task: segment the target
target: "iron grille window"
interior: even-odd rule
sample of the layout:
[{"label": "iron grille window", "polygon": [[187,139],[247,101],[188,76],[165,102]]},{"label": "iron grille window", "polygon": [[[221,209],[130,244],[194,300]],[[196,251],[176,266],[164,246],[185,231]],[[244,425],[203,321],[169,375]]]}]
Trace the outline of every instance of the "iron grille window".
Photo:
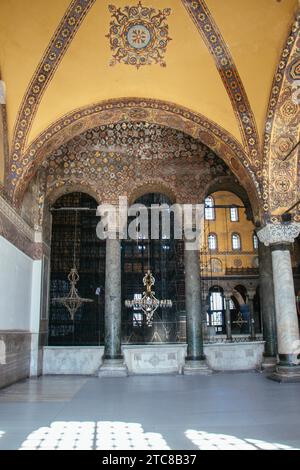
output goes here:
[{"label": "iron grille window", "polygon": [[[50,286],[49,331],[49,344],[66,346],[71,345],[98,345],[104,343],[104,297],[105,275],[105,242],[98,239],[96,233],[96,226],[100,219],[96,215],[97,202],[84,193],[73,193],[64,196],[57,200],[52,209],[51,269]],[[92,299],[94,301],[81,306],[76,313],[73,322],[67,310],[62,304],[50,301],[54,298],[59,298],[68,295],[70,286],[67,276],[73,266],[74,245],[75,243],[75,253],[76,265],[80,278],[76,286],[81,297]],[[77,228],[75,240],[75,224]]]},{"label": "iron grille window", "polygon": [[[183,261],[183,245],[181,240],[176,240],[172,237],[173,231],[173,216],[171,215],[170,233],[172,238],[165,238],[160,229],[160,239],[126,240],[122,241],[122,342],[127,343],[139,344],[157,342],[169,343],[176,342],[184,342],[186,338],[185,329],[185,291]],[[150,268],[155,278],[155,284],[153,289],[157,298],[162,299],[171,299],[173,303],[172,308],[158,308],[154,315],[153,325],[149,327],[146,323],[143,312],[125,307],[125,299],[134,299],[137,295],[141,296],[144,289],[142,280],[148,268]],[[150,209],[152,204],[172,204],[164,195],[157,193],[150,193],[139,198],[134,202],[143,204]],[[149,209],[149,229],[151,214]]]}]

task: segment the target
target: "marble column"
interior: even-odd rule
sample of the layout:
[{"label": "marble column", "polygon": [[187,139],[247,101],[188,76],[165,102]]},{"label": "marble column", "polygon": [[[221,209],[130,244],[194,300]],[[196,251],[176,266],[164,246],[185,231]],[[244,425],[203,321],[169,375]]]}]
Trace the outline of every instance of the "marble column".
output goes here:
[{"label": "marble column", "polygon": [[249,315],[249,328],[250,338],[251,340],[255,340],[256,338],[255,331],[255,327],[254,308],[254,301],[255,291],[248,291],[247,298],[248,296]]},{"label": "marble column", "polygon": [[264,368],[271,367],[275,365],[277,361],[277,350],[276,327],[275,308],[274,287],[273,282],[272,259],[271,251],[270,247],[264,245],[263,243],[259,242],[259,266],[260,304],[262,317],[263,335],[265,342],[265,347],[264,358],[262,366]]},{"label": "marble column", "polygon": [[101,377],[127,376],[127,370],[121,350],[121,244],[120,240],[116,239],[107,238],[106,243],[106,260],[105,283],[105,341],[103,363],[99,370],[98,375]]},{"label": "marble column", "polygon": [[230,302],[231,298],[230,294],[226,294],[225,292],[225,304],[226,308],[225,313],[225,319],[226,333],[227,341],[232,341],[232,336],[231,321]]},{"label": "marble column", "polygon": [[192,249],[188,249],[189,244],[185,243],[184,255],[185,271],[185,299],[186,315],[187,337],[187,354],[185,364],[183,370],[184,374],[209,374],[211,372],[206,363],[203,346],[202,315],[201,293],[200,284],[200,277],[199,254],[198,250]]},{"label": "marble column", "polygon": [[259,239],[267,246],[271,245],[275,302],[276,321],[278,352],[279,361],[276,367],[275,372],[270,375],[271,379],[282,382],[296,382],[300,381],[300,342],[295,297],[294,285],[290,253],[290,249],[294,240],[300,233],[300,223],[283,223],[281,224],[268,224],[258,232]]}]

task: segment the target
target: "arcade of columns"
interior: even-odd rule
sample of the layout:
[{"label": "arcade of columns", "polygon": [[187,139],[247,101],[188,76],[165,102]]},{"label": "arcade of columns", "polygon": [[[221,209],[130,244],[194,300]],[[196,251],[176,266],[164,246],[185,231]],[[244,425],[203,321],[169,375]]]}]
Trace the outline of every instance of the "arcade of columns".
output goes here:
[{"label": "arcade of columns", "polygon": [[[266,367],[276,363],[277,347],[279,360],[276,370],[270,377],[279,381],[294,381],[300,379],[300,371],[299,360],[300,348],[299,333],[290,250],[295,237],[300,233],[300,224],[274,225],[269,224],[257,231],[260,241],[260,280],[261,300],[265,347],[265,359]],[[108,239],[106,251],[106,276],[105,309],[105,344],[104,363],[99,372],[100,375],[126,375],[126,368],[122,361],[121,342],[121,241]],[[200,286],[199,257],[197,250],[185,250],[184,254],[186,289],[187,354],[184,371],[186,374],[195,373],[208,374],[210,372],[206,364],[203,349],[202,310]],[[229,302],[232,292],[228,290],[225,294],[226,302],[226,315],[227,339],[231,340]],[[250,325],[253,325],[253,299],[254,291],[249,291]],[[250,338],[254,339],[253,326],[250,331]]]},{"label": "arcade of columns", "polygon": [[[170,153],[160,160],[153,156],[135,163],[131,171],[135,152],[125,155],[106,152],[107,164],[110,168],[110,179],[104,180],[100,189],[96,179],[105,175],[106,167],[96,167],[97,177],[88,172],[96,164],[88,166],[83,170],[82,162],[87,159],[85,151],[87,144],[86,137],[79,136],[57,151],[42,165],[29,187],[23,202],[28,205],[36,198],[40,202],[39,209],[31,216],[39,227],[45,224],[47,204],[57,198],[60,194],[74,190],[87,191],[101,201],[112,203],[116,203],[120,195],[126,196],[132,201],[140,194],[163,190],[179,203],[196,203],[203,200],[210,188],[225,184],[239,188],[239,184],[229,168],[212,152],[198,141],[194,153],[186,151],[186,145],[197,142],[186,135],[181,143],[180,163],[174,156],[174,150],[167,137],[166,145],[170,147]],[[300,224],[296,221],[283,223],[277,220],[256,228],[259,239],[261,303],[265,344],[265,367],[274,365],[278,353],[279,363],[271,377],[280,381],[294,381],[300,378],[299,356],[300,352],[299,334],[290,251],[293,242],[300,232]],[[108,240],[106,250],[105,332],[105,349],[103,366],[99,369],[99,375],[127,375],[126,367],[123,362],[121,347],[121,271],[120,240]],[[187,356],[184,370],[186,374],[207,374],[211,372],[206,365],[203,349],[202,311],[200,286],[199,255],[197,251],[185,250],[186,306],[187,330]],[[227,340],[231,341],[229,300],[232,294],[232,286],[225,284]],[[253,321],[253,301],[256,285],[248,285],[248,301],[250,309],[250,339],[255,337]],[[74,162],[70,173],[66,171],[66,162],[65,155],[70,155]],[[132,178],[139,174],[139,184],[132,188]],[[100,160],[100,153],[95,151],[95,161]],[[122,159],[129,163],[129,170],[124,171],[125,164]],[[43,235],[45,240],[50,239],[45,228]],[[73,145],[77,145],[77,151],[72,158]],[[169,132],[173,138],[177,133],[169,129]],[[112,177],[113,173],[118,171],[118,179]],[[161,130],[154,125],[154,134]],[[83,142],[80,149],[80,138]]]},{"label": "arcade of columns", "polygon": [[[283,223],[281,215],[297,204],[299,197],[299,166],[297,146],[300,135],[300,124],[299,102],[294,100],[294,85],[299,76],[299,19],[298,15],[283,51],[272,89],[265,128],[264,143],[262,151],[250,125],[251,117],[245,112],[244,138],[249,130],[243,146],[222,129],[202,116],[175,105],[157,100],[136,99],[116,100],[83,108],[59,120],[42,133],[24,150],[22,129],[16,131],[17,138],[10,161],[7,165],[7,183],[2,191],[9,203],[21,212],[32,196],[27,190],[29,184],[37,175],[42,188],[37,191],[37,206],[43,204],[60,191],[85,190],[104,203],[103,196],[107,197],[109,202],[116,202],[118,195],[140,194],[166,187],[179,203],[194,203],[202,200],[215,180],[231,177],[234,184],[238,182],[247,189],[260,242],[260,278],[262,315],[266,345],[265,353],[267,358],[279,357],[276,369],[271,377],[280,381],[300,381],[300,343],[290,251],[292,245],[300,232],[300,216],[297,207],[290,211],[291,219]],[[194,153],[201,154],[201,169],[191,153],[184,153],[186,141],[182,142],[182,154],[173,158],[167,151],[162,160],[147,156],[142,165],[132,159],[136,157],[135,151],[129,150],[124,163],[122,153],[106,151],[106,168],[96,160],[102,160],[101,152],[93,152],[93,162],[78,147],[84,133],[92,133],[96,125],[100,127],[99,132],[107,132],[101,126],[121,126],[133,122],[140,122],[174,129],[195,139],[199,146]],[[105,344],[104,363],[98,374],[107,375],[127,375],[122,359],[120,327],[121,321],[121,271],[120,240],[107,240],[106,255]],[[199,259],[197,251],[185,251],[186,303],[188,352],[185,369],[185,373],[209,373],[203,352],[203,340],[201,320],[201,301],[199,276]],[[229,298],[232,292],[225,289],[227,337],[231,338],[229,323]],[[226,163],[210,162],[216,158],[207,154],[204,144]],[[250,317],[253,292],[249,290]],[[140,182],[132,189],[132,181]],[[143,171],[149,178],[142,180]],[[0,235],[5,231],[0,224]],[[43,221],[39,220],[37,226],[41,227]],[[86,136],[93,142],[93,136]]]}]

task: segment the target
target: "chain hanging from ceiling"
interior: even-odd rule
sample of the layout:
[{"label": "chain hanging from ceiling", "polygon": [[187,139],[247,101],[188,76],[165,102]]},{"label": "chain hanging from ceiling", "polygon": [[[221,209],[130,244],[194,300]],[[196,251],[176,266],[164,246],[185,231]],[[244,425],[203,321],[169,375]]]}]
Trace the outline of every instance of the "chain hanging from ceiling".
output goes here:
[{"label": "chain hanging from ceiling", "polygon": [[79,295],[77,290],[76,285],[79,280],[79,275],[78,271],[76,267],[76,252],[77,234],[77,230],[78,212],[76,209],[75,226],[74,244],[73,253],[73,266],[70,271],[67,277],[70,283],[70,288],[69,292],[65,297],[53,298],[52,301],[53,303],[57,302],[62,304],[68,311],[73,322],[76,313],[79,308],[85,303],[90,303],[94,301],[91,299],[83,298]]}]

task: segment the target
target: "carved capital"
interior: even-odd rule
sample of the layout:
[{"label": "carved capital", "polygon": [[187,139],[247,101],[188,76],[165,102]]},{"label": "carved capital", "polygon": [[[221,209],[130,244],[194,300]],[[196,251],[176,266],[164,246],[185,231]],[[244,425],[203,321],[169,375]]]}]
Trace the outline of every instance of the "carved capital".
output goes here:
[{"label": "carved capital", "polygon": [[254,299],[256,292],[255,290],[249,290],[251,291],[247,291],[247,296],[248,300],[252,301]]},{"label": "carved capital", "polygon": [[266,246],[277,244],[286,244],[293,243],[298,236],[300,232],[300,223],[283,223],[281,224],[268,224],[263,228],[257,232],[258,237],[260,241]]}]

